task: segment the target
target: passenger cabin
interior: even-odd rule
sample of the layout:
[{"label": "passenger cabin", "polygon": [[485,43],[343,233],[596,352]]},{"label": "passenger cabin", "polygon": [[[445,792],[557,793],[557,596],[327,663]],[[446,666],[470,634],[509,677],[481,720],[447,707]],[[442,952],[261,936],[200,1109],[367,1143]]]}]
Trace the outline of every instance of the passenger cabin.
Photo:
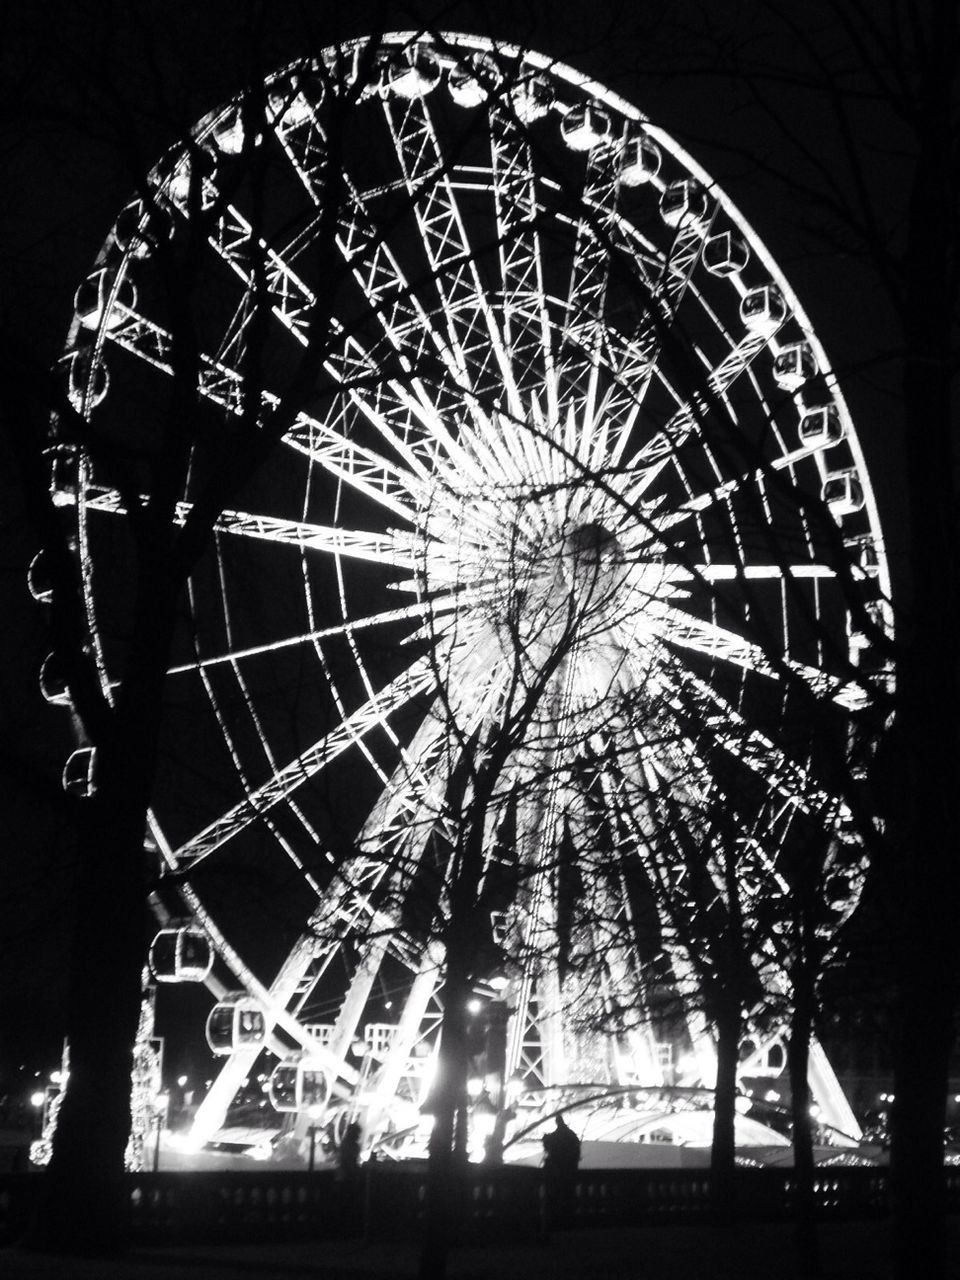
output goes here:
[{"label": "passenger cabin", "polygon": [[149,966],[157,981],[164,983],[202,982],[209,976],[213,963],[213,950],[205,932],[198,926],[187,923],[172,923],[159,931],[154,938],[149,951]]},{"label": "passenger cabin", "polygon": [[844,436],[844,429],[836,406],[831,404],[810,409],[801,415],[799,426],[799,434],[802,445],[808,448],[823,448],[838,442]]},{"label": "passenger cabin", "polygon": [[835,518],[839,519],[862,510],[865,504],[865,494],[854,469],[848,469],[830,474],[826,477],[821,490],[821,497]]},{"label": "passenger cabin", "polygon": [[787,316],[787,304],[777,285],[767,284],[750,290],[742,297],[740,305],[740,317],[749,332],[765,337],[771,337],[783,323]]},{"label": "passenger cabin", "polygon": [[62,786],[66,794],[79,798],[87,798],[96,793],[96,747],[84,746],[76,750],[67,758],[62,773]]},{"label": "passenger cabin", "polygon": [[234,993],[227,996],[213,1007],[208,1016],[206,1026],[206,1038],[211,1051],[217,1056],[228,1056],[236,1050],[245,1046],[263,1045],[267,1034],[266,1021],[260,1005],[243,993]]},{"label": "passenger cabin", "polygon": [[135,259],[142,259],[149,256],[151,245],[161,238],[168,238],[170,233],[168,215],[158,205],[154,205],[147,215],[143,201],[136,201],[123,208],[114,228],[114,241],[120,252]]},{"label": "passenger cabin", "polygon": [[386,66],[385,79],[387,87],[400,98],[412,100],[426,96],[438,85],[441,75],[440,61],[428,47],[420,45],[390,60]]},{"label": "passenger cabin", "polygon": [[110,333],[118,329],[127,318],[125,308],[134,309],[137,301],[136,289],[132,282],[125,277],[117,281],[113,273],[102,268],[88,276],[81,284],[74,295],[74,307],[81,326],[90,330],[97,330],[103,321],[103,328]]},{"label": "passenger cabin", "polygon": [[32,559],[27,572],[27,581],[28,589],[33,599],[39,603],[45,604],[51,602],[53,591],[47,560],[45,553],[41,549]]},{"label": "passenger cabin", "polygon": [[659,172],[663,160],[659,147],[649,138],[642,134],[629,139],[625,146],[620,178],[622,184],[628,187],[638,186],[653,179]]},{"label": "passenger cabin", "polygon": [[453,102],[464,108],[474,108],[480,106],[487,99],[490,89],[496,87],[501,83],[502,77],[495,63],[488,55],[476,54],[465,62],[452,67],[448,75],[448,88]]},{"label": "passenger cabin", "polygon": [[519,121],[524,124],[530,124],[546,116],[553,105],[554,95],[549,81],[545,77],[533,75],[523,80],[514,87],[511,94],[511,101],[514,113]]},{"label": "passenger cabin", "polygon": [[242,118],[239,109],[232,109],[218,119],[212,130],[212,140],[219,152],[230,157],[242,154],[245,141],[245,132]]},{"label": "passenger cabin", "polygon": [[322,100],[325,91],[323,81],[319,76],[299,76],[293,84],[289,82],[275,86],[270,91],[268,101],[270,112],[276,124],[286,129],[294,129],[308,122],[313,117],[313,103],[319,104]]},{"label": "passenger cabin", "polygon": [[817,361],[809,344],[802,341],[784,345],[776,355],[773,365],[773,378],[781,389],[792,392],[796,391],[806,382],[818,373]]},{"label": "passenger cabin", "polygon": [[50,472],[50,486],[52,501],[55,506],[69,506],[74,504],[80,483],[80,450],[74,445],[56,445],[47,452]]},{"label": "passenger cabin", "polygon": [[[193,169],[190,160],[186,160],[175,170],[168,187],[169,200],[178,208],[186,212],[192,199],[191,188]],[[216,189],[208,177],[213,171],[213,161],[208,152],[200,151],[198,167],[200,171],[199,181],[199,201],[201,208],[205,210],[211,208],[216,198]]]},{"label": "passenger cabin", "polygon": [[730,232],[724,232],[707,239],[704,244],[702,255],[703,264],[710,273],[719,277],[727,277],[739,274],[747,265],[750,255],[749,247],[743,239]]},{"label": "passenger cabin", "polygon": [[63,664],[56,653],[52,652],[46,656],[41,665],[39,676],[39,681],[41,693],[44,699],[52,705],[71,706],[71,699],[68,688]]},{"label": "passenger cabin", "polygon": [[872,577],[879,573],[879,559],[876,546],[871,538],[868,536],[859,541],[855,541],[853,545],[859,547],[858,562],[859,566],[863,572]]},{"label": "passenger cabin", "polygon": [[680,230],[692,229],[702,234],[708,225],[710,203],[707,195],[700,183],[692,179],[684,179],[671,183],[665,187],[660,197],[660,212],[664,222],[669,226]]},{"label": "passenger cabin", "polygon": [[327,1078],[320,1064],[314,1059],[301,1056],[284,1059],[276,1065],[269,1079],[268,1096],[275,1110],[284,1113],[306,1112],[312,1107],[321,1107],[326,1102],[328,1091]]},{"label": "passenger cabin", "polygon": [[611,116],[590,102],[570,109],[563,118],[561,125],[561,134],[564,141],[573,151],[588,152],[607,142],[612,134]]},{"label": "passenger cabin", "polygon": [[109,389],[109,375],[104,364],[98,360],[91,369],[92,352],[77,349],[70,357],[68,376],[68,397],[73,407],[81,413],[96,407],[103,402]]}]

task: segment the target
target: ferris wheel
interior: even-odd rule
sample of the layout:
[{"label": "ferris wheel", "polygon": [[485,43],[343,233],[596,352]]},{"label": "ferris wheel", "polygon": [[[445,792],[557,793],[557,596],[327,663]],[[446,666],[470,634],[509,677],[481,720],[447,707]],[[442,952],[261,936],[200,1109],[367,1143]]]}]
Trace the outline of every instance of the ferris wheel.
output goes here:
[{"label": "ferris wheel", "polygon": [[[482,831],[488,877],[505,867],[518,886],[492,914],[497,996],[506,1011],[505,1070],[529,1083],[662,1084],[668,1068],[650,1025],[587,1033],[577,1012],[586,994],[557,957],[561,849],[574,847],[578,893],[603,907],[576,927],[604,958],[598,989],[642,1006],[643,964],[628,866],[650,861],[665,804],[693,838],[721,757],[743,775],[763,837],[746,841],[744,877],[775,885],[793,814],[823,801],[805,753],[782,736],[798,688],[833,706],[840,726],[886,675],[850,612],[850,586],[881,626],[890,590],[875,503],[854,428],[820,342],[774,260],[728,197],[666,131],[613,93],[545,57],[471,36],[398,34],[344,45],[268,78],[260,108],[238,99],[206,117],[123,212],[80,291],[62,367],[72,405],[105,437],[149,454],[161,446],[180,343],[164,284],[171,248],[200,244],[195,283],[196,394],[206,425],[176,511],[185,521],[212,468],[229,466],[232,432],[295,406],[280,442],[215,526],[212,547],[191,578],[168,680],[168,713],[149,833],[179,886],[153,954],[158,979],[216,983],[208,1036],[225,1063],[197,1118],[208,1135],[266,1046],[279,1056],[272,1093],[280,1110],[362,1103],[371,1126],[420,1105],[437,1025],[442,949],[402,901],[445,879],[441,835],[452,823],[450,798],[487,730],[504,723],[517,689],[536,689],[506,754]],[[75,525],[93,650],[107,695],[123,677],[127,554],[123,498],[83,448],[60,442],[51,449],[53,496]],[[859,849],[841,837],[831,846],[838,918],[854,906],[861,878]],[[96,786],[96,750],[82,744],[66,764],[64,785],[82,795]],[[698,1055],[709,1038],[692,1013],[679,1031]],[[51,664],[42,677],[48,698],[68,700]],[[836,548],[842,544],[849,570],[840,584]]]}]

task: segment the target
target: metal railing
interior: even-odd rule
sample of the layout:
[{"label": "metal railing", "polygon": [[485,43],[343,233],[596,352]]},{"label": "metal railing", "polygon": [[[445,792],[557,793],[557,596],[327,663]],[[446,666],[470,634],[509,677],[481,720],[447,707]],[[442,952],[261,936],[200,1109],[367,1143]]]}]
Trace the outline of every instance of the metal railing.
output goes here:
[{"label": "metal railing", "polygon": [[[417,1238],[424,1220],[427,1198],[426,1167],[382,1164],[367,1167],[354,1182],[339,1181],[333,1171],[167,1172],[128,1174],[130,1239],[139,1244],[189,1242],[224,1243],[241,1241],[369,1235],[376,1238]],[[488,1170],[471,1165],[466,1169],[453,1197],[459,1236],[464,1242],[532,1238],[556,1227],[643,1226],[669,1222],[707,1220],[714,1212],[710,1170],[646,1169],[583,1170],[567,1185],[548,1182],[540,1169],[507,1166]],[[869,1167],[834,1167],[815,1170],[813,1191],[817,1217],[827,1220],[880,1217],[888,1211],[888,1170]],[[793,1216],[797,1184],[791,1168],[743,1168],[736,1170],[736,1211],[743,1220],[783,1220]],[[31,1173],[0,1175],[0,1244],[15,1240],[27,1226],[43,1176]],[[960,1166],[945,1169],[948,1209],[960,1213]]]}]

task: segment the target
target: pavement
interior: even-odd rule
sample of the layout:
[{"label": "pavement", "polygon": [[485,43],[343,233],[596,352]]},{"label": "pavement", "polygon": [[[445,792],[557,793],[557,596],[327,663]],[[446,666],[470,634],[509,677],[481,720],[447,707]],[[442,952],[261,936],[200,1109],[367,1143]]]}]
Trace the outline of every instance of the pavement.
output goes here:
[{"label": "pavement", "polygon": [[[778,1223],[721,1227],[698,1224],[673,1224],[630,1229],[591,1229],[553,1233],[548,1240],[528,1244],[457,1249],[451,1255],[447,1280],[804,1280],[810,1274],[795,1263],[792,1226]],[[346,1240],[137,1249],[118,1259],[73,1258],[28,1252],[13,1248],[0,1249],[0,1275],[6,1280],[288,1280],[409,1280],[418,1273],[416,1245]],[[888,1226],[884,1222],[820,1223],[821,1280],[885,1280],[890,1274],[887,1256]],[[949,1267],[946,1274],[960,1276],[960,1217],[948,1218]]]}]

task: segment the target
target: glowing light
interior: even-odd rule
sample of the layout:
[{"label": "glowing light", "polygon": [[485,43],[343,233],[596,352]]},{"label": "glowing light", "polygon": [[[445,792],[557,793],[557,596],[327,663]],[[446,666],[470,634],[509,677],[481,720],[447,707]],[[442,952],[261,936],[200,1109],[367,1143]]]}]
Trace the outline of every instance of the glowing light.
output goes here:
[{"label": "glowing light", "polygon": [[476,998],[472,998],[467,1003],[466,1007],[468,1012],[472,1015],[478,1014],[482,1008],[482,1002]]},{"label": "glowing light", "polygon": [[524,1090],[526,1081],[522,1075],[517,1074],[513,1076],[507,1081],[506,1088],[506,1097],[508,1105],[512,1105]]},{"label": "glowing light", "polygon": [[193,1132],[188,1132],[184,1133],[172,1133],[169,1137],[169,1142],[171,1146],[186,1154],[193,1154],[199,1151],[204,1144],[201,1139],[195,1136]]},{"label": "glowing light", "polygon": [[38,1108],[42,1107],[46,1098],[42,1091],[35,1091],[30,1096],[30,1102],[33,1107]]}]

